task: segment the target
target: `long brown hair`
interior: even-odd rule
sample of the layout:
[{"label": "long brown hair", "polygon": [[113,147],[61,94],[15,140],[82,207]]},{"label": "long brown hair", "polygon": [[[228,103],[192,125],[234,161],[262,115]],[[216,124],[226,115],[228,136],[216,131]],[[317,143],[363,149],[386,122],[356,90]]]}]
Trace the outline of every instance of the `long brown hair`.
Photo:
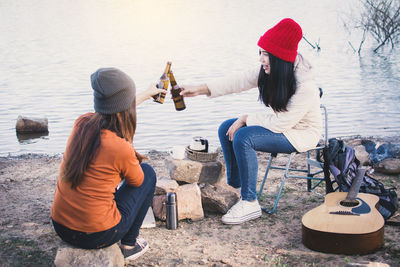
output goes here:
[{"label": "long brown hair", "polygon": [[[107,129],[115,133],[120,137],[132,143],[136,128],[136,107],[135,100],[130,108],[124,111],[109,115],[97,113],[91,116],[86,116],[79,120],[75,126],[75,130],[70,137],[70,143],[66,150],[67,155],[65,158],[61,174],[61,178],[65,181],[71,183],[71,188],[75,188],[80,184],[89,165],[95,157],[98,149],[101,143],[101,129]],[[136,152],[136,155],[140,163],[146,158]]]}]

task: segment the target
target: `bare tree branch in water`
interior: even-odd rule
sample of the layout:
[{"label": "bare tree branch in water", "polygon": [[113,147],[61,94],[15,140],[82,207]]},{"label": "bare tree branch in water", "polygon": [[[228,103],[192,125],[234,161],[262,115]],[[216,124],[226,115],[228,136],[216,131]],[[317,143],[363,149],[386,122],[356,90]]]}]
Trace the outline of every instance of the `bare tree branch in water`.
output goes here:
[{"label": "bare tree branch in water", "polygon": [[375,52],[380,48],[385,45],[390,43],[392,48],[394,48],[396,43],[400,41],[400,0],[365,0],[361,1],[364,7],[364,10],[361,17],[361,25],[365,31],[371,34],[378,44],[374,51]]},{"label": "bare tree branch in water", "polygon": [[363,36],[360,42],[359,49],[358,48],[358,53],[360,56],[362,46],[366,38],[366,34],[367,32],[364,28],[363,35]]},{"label": "bare tree branch in water", "polygon": [[314,46],[303,34],[303,37],[302,37],[313,49],[317,49],[317,51],[320,51],[321,47],[319,45],[320,40],[318,38],[318,42],[317,43],[316,41]]},{"label": "bare tree branch in water", "polygon": [[366,37],[366,30],[364,30],[362,39],[361,39],[358,50],[357,51],[349,40],[348,43],[350,45],[354,52],[356,52],[360,55],[361,54],[361,50],[362,46],[365,41]]},{"label": "bare tree branch in water", "polygon": [[[362,46],[368,34],[376,41],[377,45],[374,49],[375,53],[381,48],[390,43],[392,50],[400,41],[400,0],[360,0],[361,6],[361,11],[359,19],[353,18],[353,27],[363,31],[363,36],[358,49],[358,54],[360,54]],[[349,42],[354,51],[356,51],[353,45]],[[347,27],[346,23],[344,27]]]}]

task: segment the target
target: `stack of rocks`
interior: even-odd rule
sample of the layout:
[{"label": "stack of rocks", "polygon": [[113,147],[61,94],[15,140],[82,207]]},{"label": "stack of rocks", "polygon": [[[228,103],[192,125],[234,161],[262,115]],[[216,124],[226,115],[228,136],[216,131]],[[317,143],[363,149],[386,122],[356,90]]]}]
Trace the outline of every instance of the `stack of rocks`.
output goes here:
[{"label": "stack of rocks", "polygon": [[200,220],[204,218],[204,211],[209,211],[225,214],[233,204],[236,203],[239,197],[237,192],[222,182],[221,180],[225,172],[225,165],[219,160],[207,162],[201,162],[188,159],[175,159],[168,157],[165,163],[171,177],[162,177],[158,179],[156,187],[155,195],[153,199],[153,209],[155,217],[161,220],[166,220],[166,209],[165,202],[167,192],[175,192],[177,197],[178,220],[188,219],[195,220]]}]

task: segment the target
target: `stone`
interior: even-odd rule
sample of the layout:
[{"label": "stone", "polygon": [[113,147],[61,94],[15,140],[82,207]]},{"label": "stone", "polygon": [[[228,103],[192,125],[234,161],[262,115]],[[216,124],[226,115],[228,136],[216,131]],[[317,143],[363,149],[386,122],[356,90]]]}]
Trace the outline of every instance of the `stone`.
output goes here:
[{"label": "stone", "polygon": [[345,267],[389,267],[391,266],[387,264],[382,262],[377,262],[365,261],[362,261],[358,262],[350,262],[345,265]]},{"label": "stone", "polygon": [[208,162],[203,164],[203,167],[201,171],[198,183],[203,183],[214,184],[219,183],[225,172],[225,165],[223,164],[219,161],[215,161],[213,162]]},{"label": "stone", "polygon": [[394,158],[387,158],[377,163],[373,166],[376,171],[385,174],[400,174],[400,159]]},{"label": "stone", "polygon": [[17,120],[16,127],[16,131],[19,133],[35,133],[48,132],[48,119],[46,118],[31,118],[20,116],[19,115]]},{"label": "stone", "polygon": [[155,217],[151,205],[148,210],[141,226],[141,229],[147,229],[156,227]]},{"label": "stone", "polygon": [[61,245],[58,249],[54,263],[56,267],[79,267],[94,266],[117,267],[124,267],[124,258],[122,253],[118,245],[114,244],[106,248],[98,249],[82,249],[73,247],[64,242],[63,241]]},{"label": "stone", "polygon": [[183,160],[167,159],[165,165],[169,171],[170,175],[171,178],[177,181],[183,181],[187,183],[193,183],[198,182],[200,175],[202,167],[202,164],[199,162],[188,160]]},{"label": "stone", "polygon": [[191,184],[187,184],[179,186],[176,191],[177,201],[178,220],[189,219],[194,220],[192,221],[200,220],[204,218],[204,213],[202,205],[201,194],[200,189],[196,182]]},{"label": "stone", "polygon": [[165,221],[166,219],[166,207],[165,203],[166,199],[166,194],[162,195],[156,195],[153,197],[152,206],[153,212],[155,217],[160,220]]},{"label": "stone", "polygon": [[387,143],[377,144],[371,141],[364,141],[363,144],[365,146],[366,150],[370,155],[370,161],[372,165],[374,165],[388,158],[400,158],[400,144]]},{"label": "stone", "polygon": [[354,149],[356,157],[360,162],[360,166],[366,166],[370,165],[370,154],[368,153],[363,145],[358,145],[354,147]]},{"label": "stone", "polygon": [[346,145],[353,147],[363,144],[366,140],[358,137],[354,137],[354,138],[347,139],[345,138],[344,140]]},{"label": "stone", "polygon": [[165,194],[169,192],[175,192],[179,185],[175,180],[169,178],[161,177],[157,179],[155,193],[153,194],[158,195],[160,195]]},{"label": "stone", "polygon": [[235,189],[232,188],[231,191],[228,187],[224,187],[220,185],[201,184],[200,187],[202,199],[202,205],[204,210],[212,212],[216,212],[224,214],[239,200],[239,196]]},{"label": "stone", "polygon": [[170,177],[175,180],[188,183],[207,183],[214,184],[219,182],[224,172],[224,165],[220,161],[202,162],[195,161],[191,160],[182,160],[168,159],[165,164],[170,173]]}]

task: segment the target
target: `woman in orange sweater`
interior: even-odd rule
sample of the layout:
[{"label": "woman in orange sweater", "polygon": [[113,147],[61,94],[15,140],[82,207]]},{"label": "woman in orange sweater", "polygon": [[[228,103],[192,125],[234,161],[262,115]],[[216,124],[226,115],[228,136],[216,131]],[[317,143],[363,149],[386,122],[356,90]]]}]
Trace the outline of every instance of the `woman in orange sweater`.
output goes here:
[{"label": "woman in orange sweater", "polygon": [[[77,247],[88,249],[107,247],[121,240],[121,249],[126,259],[135,259],[144,253],[148,248],[147,241],[138,238],[140,228],[154,195],[156,176],[152,167],[146,163],[142,163],[143,157],[134,150],[133,141],[136,125],[136,105],[162,91],[152,85],[145,91],[137,96],[134,82],[127,74],[115,68],[101,68],[91,75],[91,82],[94,93],[94,105],[95,113],[88,113],[79,117],[76,121],[68,141],[61,165],[51,213],[52,220],[55,231],[65,242]],[[117,188],[122,179],[123,183]]]}]

